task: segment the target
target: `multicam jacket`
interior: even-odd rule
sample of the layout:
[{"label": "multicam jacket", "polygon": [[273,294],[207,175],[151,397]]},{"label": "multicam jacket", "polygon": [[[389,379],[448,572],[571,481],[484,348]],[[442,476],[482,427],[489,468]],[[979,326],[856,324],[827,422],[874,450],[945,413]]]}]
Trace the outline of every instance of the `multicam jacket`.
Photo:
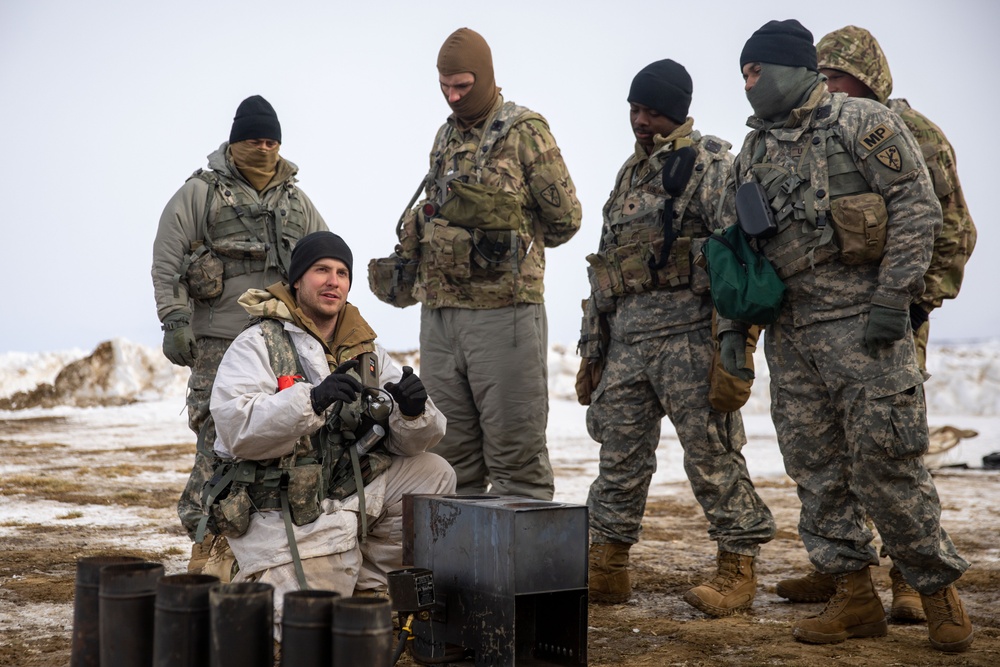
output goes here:
[{"label": "multicam jacket", "polygon": [[[400,241],[405,254],[419,254],[420,260],[413,296],[428,308],[454,307],[474,309],[496,308],[523,303],[543,303],[544,249],[566,243],[580,228],[582,212],[571,177],[544,118],[512,103],[504,103],[501,97],[492,115],[482,126],[462,131],[452,115],[439,131],[430,158],[430,170],[426,184],[426,199],[408,213],[401,228]],[[513,203],[512,230],[479,229],[476,221],[460,225],[443,217],[436,207],[452,199],[447,188],[456,180],[498,190]],[[503,132],[490,132],[507,121]],[[501,247],[484,247],[485,243]]]},{"label": "multicam jacket", "polygon": [[[215,451],[222,458],[237,460],[273,460],[291,453],[302,436],[316,432],[325,423],[325,415],[315,415],[310,396],[311,389],[330,374],[330,366],[373,346],[378,357],[379,386],[399,381],[403,371],[373,339],[374,334],[354,307],[348,303],[342,316],[350,320],[331,361],[317,338],[285,318],[284,326],[299,356],[304,379],[281,390],[272,368],[263,331],[259,324],[249,327],[234,340],[222,360],[214,387],[211,406],[217,433]],[[296,544],[302,559],[338,553],[354,547],[357,541],[359,501],[356,493],[340,501],[329,498],[322,501],[323,512],[311,523],[294,526]],[[253,512],[248,529],[243,535],[229,540],[242,572],[250,573],[292,562],[280,509]],[[445,418],[429,398],[422,414],[415,418],[404,418],[396,409],[389,417],[385,449],[393,456],[414,456],[438,443],[445,430]],[[282,311],[270,293],[253,289],[239,300],[252,316],[281,317]],[[385,493],[385,475],[381,475],[365,487],[366,513],[370,516],[380,515]]]},{"label": "multicam jacket", "polygon": [[[275,178],[260,194],[247,182],[227,157],[228,142],[208,156],[208,170],[195,172],[169,201],[161,215],[153,249],[152,276],[158,316],[161,321],[169,314],[180,311],[189,314],[195,337],[235,338],[247,323],[247,314],[236,301],[248,289],[260,289],[286,278],[291,249],[297,240],[310,233],[327,229],[326,224],[308,197],[295,184],[297,167],[287,160],[279,159]],[[201,295],[188,285],[193,257],[213,258],[221,285],[219,294]],[[206,254],[206,243],[215,249]]]},{"label": "multicam jacket", "polygon": [[954,150],[939,127],[911,107],[906,99],[890,99],[893,82],[888,62],[877,40],[867,30],[854,26],[846,26],[824,36],[817,45],[819,67],[845,72],[865,84],[879,102],[886,105],[900,116],[919,144],[943,212],[943,227],[935,239],[932,260],[924,279],[926,291],[914,302],[928,312],[941,306],[944,299],[956,298],[964,276],[964,268],[975,247],[977,232],[966,204],[958,176]]},{"label": "multicam jacket", "polygon": [[[788,289],[781,319],[795,326],[850,316],[867,311],[872,303],[905,311],[923,289],[923,276],[930,262],[933,240],[941,228],[941,210],[915,140],[898,116],[873,100],[848,98],[843,93],[830,94],[822,80],[814,89],[806,105],[793,111],[784,126],[772,126],[753,116],[747,121],[751,129],[734,164],[733,177],[727,184],[727,197],[734,197],[739,185],[755,180],[764,184],[778,219],[779,235],[759,245],[771,263],[788,264],[780,273]],[[880,260],[862,264],[844,264],[833,229],[831,208],[836,206],[838,193],[826,191],[833,176],[849,184],[857,184],[883,199],[886,217],[885,245]],[[846,173],[833,175],[827,171],[835,153],[848,156]],[[798,257],[780,257],[787,247],[798,248]],[[781,240],[792,234],[795,242],[783,247]]]},{"label": "multicam jacket", "polygon": [[[733,161],[730,142],[692,130],[694,120],[690,119],[658,144],[650,155],[637,143],[633,155],[628,158],[617,175],[614,188],[603,210],[604,221],[599,252],[588,258],[594,267],[601,266],[614,273],[622,274],[621,287],[616,289],[614,312],[609,314],[612,337],[629,342],[709,326],[712,307],[706,270],[694,263],[706,238],[721,226],[720,206],[732,204],[732,200],[724,200],[722,195]],[[688,144],[697,155],[691,176],[679,197],[669,199],[661,178],[664,159],[674,151]],[[662,257],[664,234],[664,208],[668,204],[672,209],[672,227],[676,236],[667,257]]]},{"label": "multicam jacket", "polygon": [[965,266],[975,247],[977,239],[977,232],[966,203],[958,175],[954,150],[939,127],[911,107],[904,98],[888,100],[888,107],[900,116],[919,144],[934,186],[934,190],[942,209],[944,226],[935,239],[933,253],[929,268],[924,277],[925,291],[915,302],[928,312],[941,306],[944,299],[953,299],[958,295],[964,276]]}]

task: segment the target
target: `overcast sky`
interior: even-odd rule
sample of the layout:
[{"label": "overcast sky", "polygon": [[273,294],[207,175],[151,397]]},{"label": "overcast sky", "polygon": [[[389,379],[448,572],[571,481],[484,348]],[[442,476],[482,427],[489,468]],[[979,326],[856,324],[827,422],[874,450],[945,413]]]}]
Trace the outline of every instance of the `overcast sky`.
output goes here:
[{"label": "overcast sky", "polygon": [[695,81],[691,113],[699,130],[741,145],[749,112],[737,60],[747,37],[769,19],[798,18],[818,38],[850,23],[870,29],[886,52],[894,77],[894,92],[943,128],[958,154],[959,174],[980,236],[961,295],[932,314],[931,341],[972,341],[999,336],[1000,226],[995,222],[998,88],[993,70],[1000,61],[1000,9],[987,2],[771,2],[565,1],[446,2],[223,1],[0,0],[0,129],[10,150],[0,165],[2,248],[0,275],[8,291],[0,333],[0,352],[89,348],[115,336],[158,347],[161,340],[150,276],[152,242],[164,203],[227,137],[238,102],[252,94],[264,95],[276,109],[283,131],[282,155],[300,167],[300,184],[334,231],[344,236],[354,250],[356,279],[350,296],[390,350],[410,350],[418,346],[419,307],[398,310],[376,300],[367,289],[367,260],[392,251],[395,223],[424,173],[435,131],[450,112],[437,86],[436,55],[443,40],[457,27],[473,27],[492,45],[496,77],[505,97],[544,114],[562,150],[584,209],[583,227],[572,241],[547,253],[546,295],[551,343],[576,344],[580,302],[588,293],[585,256],[597,248],[602,208],[619,167],[633,149],[626,98],[633,74],[650,62],[669,57],[685,65]]}]

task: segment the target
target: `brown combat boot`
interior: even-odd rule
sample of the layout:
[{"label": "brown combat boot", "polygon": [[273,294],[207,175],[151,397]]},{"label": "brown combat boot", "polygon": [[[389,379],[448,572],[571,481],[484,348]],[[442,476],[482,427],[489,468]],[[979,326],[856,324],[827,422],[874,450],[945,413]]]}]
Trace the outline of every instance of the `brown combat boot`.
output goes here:
[{"label": "brown combat boot", "polygon": [[751,607],[756,593],[756,578],[753,564],[755,557],[721,551],[717,555],[717,573],[711,580],[687,591],[683,596],[684,600],[704,613],[714,617],[723,617]]},{"label": "brown combat boot", "polygon": [[815,570],[803,577],[783,580],[776,585],[776,594],[780,597],[785,598],[792,602],[826,602],[832,597],[836,589],[836,584],[832,575],[824,574]]},{"label": "brown combat boot", "polygon": [[963,652],[971,646],[973,639],[973,630],[970,618],[967,614],[954,586],[949,585],[930,595],[919,594],[927,618],[930,642],[935,649],[946,652]]},{"label": "brown combat boot", "polygon": [[887,635],[887,624],[885,614],[879,597],[874,588],[869,566],[860,570],[834,576],[836,590],[824,609],[819,615],[807,617],[793,625],[793,636],[799,641],[818,644],[838,643],[852,637],[879,637]]},{"label": "brown combat boot", "polygon": [[894,621],[901,623],[907,623],[924,622],[926,618],[919,593],[906,582],[900,570],[893,563],[889,572],[891,581],[892,601],[890,612],[890,618]]},{"label": "brown combat boot", "polygon": [[630,544],[610,542],[592,544],[589,553],[589,600],[596,603],[611,604],[625,603],[630,598],[631,586],[627,568],[629,555]]}]

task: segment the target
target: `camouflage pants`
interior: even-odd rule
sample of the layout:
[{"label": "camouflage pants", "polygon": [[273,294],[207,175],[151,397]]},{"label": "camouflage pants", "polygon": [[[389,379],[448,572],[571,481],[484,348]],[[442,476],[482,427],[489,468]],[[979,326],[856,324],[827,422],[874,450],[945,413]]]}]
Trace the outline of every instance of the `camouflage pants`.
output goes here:
[{"label": "camouflage pants", "polygon": [[544,305],[523,304],[515,307],[476,310],[459,308],[422,309],[420,339],[421,366],[420,374],[430,397],[447,418],[447,432],[432,451],[446,459],[456,470],[458,493],[483,493],[489,484],[491,493],[524,496],[550,501],[554,493],[554,482],[545,436],[548,413],[547,360],[547,323]]},{"label": "camouflage pants", "polygon": [[867,313],[795,328],[780,323],[768,326],[765,337],[765,352],[771,376],[771,411],[787,473],[796,483],[801,505],[799,532],[815,568],[831,574],[855,571],[878,561],[865,518],[870,515],[891,557],[913,588],[928,594],[958,579],[969,564],[959,556],[940,522],[940,505],[935,486],[921,458],[929,444],[923,389],[924,376],[917,366],[912,338],[907,337],[882,350],[873,360],[866,351],[863,338],[868,317]]},{"label": "camouflage pants", "polygon": [[923,323],[917,330],[913,332],[913,339],[915,347],[917,362],[921,370],[926,370],[926,354],[929,337],[929,321]]},{"label": "camouflage pants", "polygon": [[218,368],[232,340],[216,338],[198,338],[197,343],[197,356],[189,379],[187,397],[188,421],[190,427],[198,437],[198,445],[192,470],[185,488],[178,502],[178,515],[190,537],[194,539],[197,526],[203,514],[201,496],[204,485],[212,477],[215,458],[212,453],[215,439],[215,430],[209,409],[212,388]]},{"label": "camouflage pants", "polygon": [[650,482],[656,467],[656,455],[662,419],[666,415],[674,425],[684,453],[684,468],[694,493],[709,522],[709,535],[722,550],[756,557],[761,544],[773,539],[776,524],[767,506],[754,490],[741,450],[746,441],[740,412],[721,413],[712,409],[709,402],[709,375],[714,347],[709,327],[628,344],[612,338],[601,382],[595,390],[586,416],[589,435],[601,445],[599,475],[590,488],[588,502],[592,542],[638,542]]}]

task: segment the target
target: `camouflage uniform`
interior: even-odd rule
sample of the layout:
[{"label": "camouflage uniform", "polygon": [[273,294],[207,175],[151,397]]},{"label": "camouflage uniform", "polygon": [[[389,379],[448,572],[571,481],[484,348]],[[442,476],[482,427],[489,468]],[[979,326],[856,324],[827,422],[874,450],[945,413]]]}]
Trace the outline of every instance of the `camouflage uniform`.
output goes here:
[{"label": "camouflage uniform", "polygon": [[[492,492],[551,499],[554,489],[545,438],[548,409],[547,366],[547,324],[543,301],[544,249],[565,243],[578,231],[581,221],[581,207],[559,149],[543,117],[499,98],[490,118],[477,128],[460,129],[453,114],[439,131],[430,158],[426,200],[406,215],[399,235],[404,257],[420,259],[413,295],[422,305],[420,342],[422,381],[448,420],[447,433],[434,450],[456,468],[459,492],[483,492],[490,483]],[[514,204],[508,230],[486,229],[475,219],[462,226],[444,218],[455,179],[497,190]],[[425,214],[424,203],[444,206],[440,213]],[[507,121],[509,129],[502,136],[490,130]]]},{"label": "camouflage uniform", "polygon": [[[593,266],[619,267],[625,276],[607,316],[611,336],[602,378],[592,394],[586,420],[591,437],[601,443],[599,476],[591,485],[588,500],[592,543],[637,543],[650,481],[655,470],[661,418],[670,417],[684,451],[684,470],[710,524],[709,534],[722,551],[752,556],[776,533],[772,514],[754,490],[741,450],[746,441],[740,412],[717,412],[709,403],[709,379],[714,350],[711,328],[712,306],[705,270],[691,263],[708,236],[719,226],[719,206],[724,183],[733,162],[728,142],[693,131],[691,118],[657,145],[650,156],[638,142],[634,154],[623,165],[605,209],[600,252],[588,258]],[[682,195],[670,201],[660,179],[664,156],[689,143],[698,155],[695,169]],[[660,254],[664,231],[661,216],[666,202],[674,209],[673,227],[678,233],[665,266],[654,273],[647,260]]]},{"label": "camouflage uniform", "polygon": [[[752,128],[736,161],[726,196],[733,196],[738,185],[756,180],[765,187],[779,223],[778,235],[759,245],[786,283],[786,299],[779,321],[766,329],[765,352],[771,375],[771,410],[787,473],[795,480],[802,504],[799,531],[817,571],[832,574],[855,572],[878,561],[864,517],[868,511],[903,576],[921,593],[931,593],[958,579],[969,565],[958,554],[940,523],[940,506],[934,485],[920,457],[929,445],[921,373],[910,337],[880,350],[874,359],[865,352],[865,329],[872,304],[905,311],[920,292],[940,223],[940,210],[915,140],[896,114],[874,101],[829,94],[821,79],[804,105],[779,127],[751,116],[747,124]],[[886,219],[885,246],[880,258],[861,264],[846,264],[831,223],[840,205],[866,190],[882,197]],[[720,331],[731,330],[731,323],[720,322]]]},{"label": "camouflage uniform", "polygon": [[[275,176],[262,193],[258,193],[233,165],[226,142],[208,156],[208,170],[198,170],[167,203],[162,214],[154,243],[152,274],[158,315],[161,320],[178,311],[189,314],[198,352],[188,384],[187,403],[189,427],[198,435],[198,447],[192,471],[178,504],[178,515],[192,539],[202,513],[201,490],[211,475],[213,463],[212,445],[215,435],[209,412],[211,389],[225,350],[248,322],[246,313],[236,300],[248,289],[265,287],[286,277],[288,260],[295,242],[308,233],[328,229],[309,198],[296,185],[297,166],[279,157]],[[195,298],[188,269],[197,250],[206,245],[206,239],[215,249],[212,254],[222,262],[221,293],[210,298]],[[232,248],[243,243],[247,251],[244,257],[235,257]]]},{"label": "camouflage uniform", "polygon": [[[877,100],[898,114],[916,139],[929,171],[943,214],[943,228],[935,239],[930,265],[924,277],[924,293],[913,301],[913,306],[928,314],[942,305],[943,300],[956,298],[960,289],[965,266],[975,247],[977,233],[966,204],[958,176],[954,150],[939,127],[911,107],[905,99],[889,99],[892,89],[892,77],[886,58],[877,41],[867,30],[853,26],[847,26],[824,37],[817,46],[819,67],[839,70],[856,78],[869,88]],[[929,333],[929,322],[925,322],[913,333],[920,367],[926,369],[926,350]]]}]

